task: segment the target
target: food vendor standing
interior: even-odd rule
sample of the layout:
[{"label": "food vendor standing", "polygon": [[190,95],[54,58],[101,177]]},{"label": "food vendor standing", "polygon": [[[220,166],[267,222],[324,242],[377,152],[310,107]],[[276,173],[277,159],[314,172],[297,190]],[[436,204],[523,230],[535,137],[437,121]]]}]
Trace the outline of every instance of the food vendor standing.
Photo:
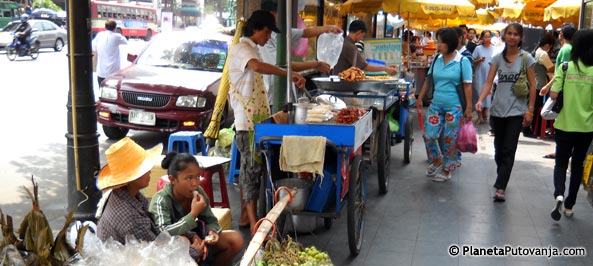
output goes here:
[{"label": "food vendor standing", "polygon": [[348,30],[349,32],[343,43],[343,47],[337,63],[332,73],[337,74],[353,66],[365,71],[374,72],[379,72],[384,71],[391,75],[396,75],[397,71],[395,68],[391,67],[372,65],[368,64],[356,47],[355,43],[363,39],[367,31],[366,25],[361,20],[354,20],[349,26]]},{"label": "food vendor standing", "polygon": [[[270,117],[270,108],[262,74],[270,74],[287,76],[287,70],[262,62],[257,45],[262,46],[270,39],[272,31],[279,33],[274,16],[268,11],[260,10],[253,12],[243,28],[243,36],[238,44],[233,47],[230,54],[229,68],[230,86],[230,104],[234,111],[236,135],[236,144],[241,156],[240,167],[240,179],[242,202],[240,225],[249,224],[252,229],[256,222],[256,207],[259,194],[259,184],[262,173],[261,159],[256,158],[254,139],[254,124],[262,121]],[[297,87],[303,88],[305,83],[304,79],[299,73],[293,72],[291,78]]]}]

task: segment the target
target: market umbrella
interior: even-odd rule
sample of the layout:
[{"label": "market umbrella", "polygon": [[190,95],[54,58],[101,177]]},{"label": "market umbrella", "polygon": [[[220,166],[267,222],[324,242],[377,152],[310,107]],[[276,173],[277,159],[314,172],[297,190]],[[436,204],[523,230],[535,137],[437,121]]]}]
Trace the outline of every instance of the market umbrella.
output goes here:
[{"label": "market umbrella", "polygon": [[523,23],[536,25],[540,26],[544,26],[549,23],[544,22],[544,10],[547,6],[551,4],[553,0],[541,0],[533,1],[529,0],[524,2],[512,0],[500,0],[497,6],[494,8],[501,17],[507,19],[519,21],[523,21]]},{"label": "market umbrella", "polygon": [[454,19],[461,15],[471,15],[475,13],[475,6],[467,0],[399,0],[399,11],[402,16],[413,17],[418,14],[421,13],[428,15],[434,19]]},{"label": "market umbrella", "polygon": [[355,13],[375,13],[381,10],[388,13],[393,13],[397,11],[396,9],[398,0],[348,0],[339,6],[340,13],[343,15]]},{"label": "market umbrella", "polygon": [[498,0],[470,0],[470,1],[474,6],[479,7],[489,7],[496,6],[496,5],[498,2]]},{"label": "market umbrella", "polygon": [[558,0],[545,8],[544,16],[544,20],[547,21],[554,19],[572,19],[574,20],[579,18],[581,8],[582,0]]},{"label": "market umbrella", "polygon": [[[225,66],[224,66],[218,91],[214,107],[212,114],[210,123],[207,129],[204,134],[205,138],[217,139],[219,133],[220,123],[222,116],[223,111],[226,104],[230,87],[229,75],[228,62],[231,55],[229,54],[226,59]],[[238,20],[236,26],[236,31],[231,45],[228,50],[230,51],[233,46],[238,43],[241,36],[244,23],[244,20]]]}]

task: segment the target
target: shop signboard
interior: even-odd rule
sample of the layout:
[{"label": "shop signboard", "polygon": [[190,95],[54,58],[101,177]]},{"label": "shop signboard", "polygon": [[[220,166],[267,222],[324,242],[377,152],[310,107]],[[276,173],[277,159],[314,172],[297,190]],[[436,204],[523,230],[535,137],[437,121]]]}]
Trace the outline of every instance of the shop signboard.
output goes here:
[{"label": "shop signboard", "polygon": [[402,44],[400,38],[386,38],[382,39],[364,39],[365,46],[364,54],[366,59],[371,59],[383,61],[388,65],[401,65],[402,61]]}]

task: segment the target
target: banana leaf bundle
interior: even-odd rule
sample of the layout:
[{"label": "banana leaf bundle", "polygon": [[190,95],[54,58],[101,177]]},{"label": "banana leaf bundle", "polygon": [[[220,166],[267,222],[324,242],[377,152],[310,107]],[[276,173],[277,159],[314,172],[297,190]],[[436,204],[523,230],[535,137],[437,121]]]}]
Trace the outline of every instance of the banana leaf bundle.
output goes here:
[{"label": "banana leaf bundle", "polygon": [[34,253],[38,256],[40,265],[50,265],[49,261],[50,253],[53,243],[53,235],[47,219],[41,210],[40,211],[38,196],[38,184],[34,181],[34,177],[32,175],[31,179],[33,186],[33,192],[25,187],[26,192],[32,201],[32,208],[26,215],[20,225],[19,232],[19,238],[23,240],[20,246],[18,246],[19,249],[29,251]]},{"label": "banana leaf bundle", "polygon": [[67,230],[71,222],[74,211],[75,210],[71,210],[67,215],[65,223],[63,227],[58,234],[51,250],[52,259],[58,262],[62,262],[63,263],[68,261],[71,257],[75,255],[76,251],[68,242],[66,239]]},{"label": "banana leaf bundle", "polygon": [[19,241],[14,233],[14,230],[12,218],[10,215],[6,215],[6,219],[1,209],[0,210],[0,225],[2,232],[2,242],[0,242],[0,250],[9,245],[16,245],[21,241]]}]

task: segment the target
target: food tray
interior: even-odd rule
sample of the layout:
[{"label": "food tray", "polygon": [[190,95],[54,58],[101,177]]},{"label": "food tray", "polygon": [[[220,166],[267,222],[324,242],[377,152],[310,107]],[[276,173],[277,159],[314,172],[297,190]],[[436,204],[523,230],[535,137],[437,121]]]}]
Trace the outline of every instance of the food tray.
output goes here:
[{"label": "food tray", "polygon": [[355,150],[359,147],[369,138],[372,133],[372,109],[352,124],[337,124],[334,119],[326,122],[310,124],[274,124],[270,119],[263,122],[255,124],[255,143],[259,143],[259,140],[263,137],[281,137],[286,135],[307,136],[323,136],[333,142],[336,146],[343,147],[353,147]]},{"label": "food tray", "polygon": [[384,92],[385,81],[381,80],[366,80],[362,81],[352,82],[345,81],[339,78],[322,77],[318,77],[312,79],[318,89],[326,91],[349,92],[358,92],[362,91],[373,92]]}]

